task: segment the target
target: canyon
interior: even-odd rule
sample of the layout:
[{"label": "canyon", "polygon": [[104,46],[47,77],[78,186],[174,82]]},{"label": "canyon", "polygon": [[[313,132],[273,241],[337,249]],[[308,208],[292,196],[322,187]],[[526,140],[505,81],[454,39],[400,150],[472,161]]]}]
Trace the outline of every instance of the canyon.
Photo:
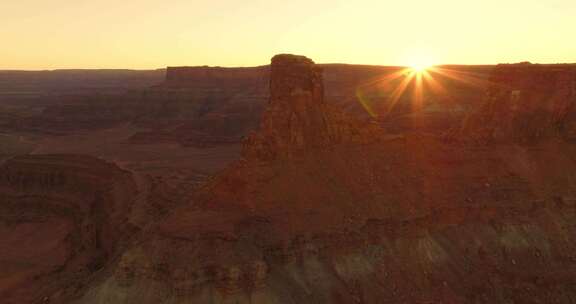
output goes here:
[{"label": "canyon", "polygon": [[0,276],[0,295],[6,303],[475,303],[576,303],[576,174],[573,115],[576,98],[576,65],[509,64],[471,67],[441,67],[428,73],[440,84],[424,84],[426,94],[420,97],[415,82],[406,84],[406,96],[395,98],[398,88],[411,72],[399,67],[320,65],[303,56],[281,54],[273,57],[270,66],[249,68],[169,67],[163,82],[107,101],[75,96],[73,102],[57,105],[35,105],[36,115],[8,112],[12,122],[1,125],[5,133],[22,137],[12,144],[20,149],[5,150],[0,159],[0,264],[5,271]]}]

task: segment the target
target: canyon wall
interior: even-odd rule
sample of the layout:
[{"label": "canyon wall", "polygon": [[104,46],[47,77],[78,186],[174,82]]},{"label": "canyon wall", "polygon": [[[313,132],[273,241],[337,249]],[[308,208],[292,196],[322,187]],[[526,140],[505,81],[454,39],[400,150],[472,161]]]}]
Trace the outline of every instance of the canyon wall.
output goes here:
[{"label": "canyon wall", "polygon": [[52,302],[62,303],[75,296],[88,282],[90,277],[107,265],[120,247],[124,246],[136,227],[129,223],[129,215],[139,189],[132,175],[114,165],[92,157],[77,155],[31,155],[10,158],[0,168],[0,263],[2,270],[0,277],[0,295],[3,303],[47,303],[44,298],[49,296]]},{"label": "canyon wall", "polygon": [[[347,114],[334,119],[322,96],[321,70],[305,57],[281,54],[273,59],[269,101],[260,126],[245,142],[243,157],[199,189],[188,203],[160,221],[153,236],[124,253],[112,276],[91,288],[78,302],[85,303],[310,303],[573,303],[575,299],[576,247],[576,178],[570,173],[576,169],[572,156],[576,147],[565,141],[547,141],[525,146],[511,140],[494,147],[447,143],[439,137],[414,133],[392,134],[387,129],[358,126]],[[351,133],[368,134],[371,139],[359,143]],[[557,94],[550,89],[545,96]]]}]

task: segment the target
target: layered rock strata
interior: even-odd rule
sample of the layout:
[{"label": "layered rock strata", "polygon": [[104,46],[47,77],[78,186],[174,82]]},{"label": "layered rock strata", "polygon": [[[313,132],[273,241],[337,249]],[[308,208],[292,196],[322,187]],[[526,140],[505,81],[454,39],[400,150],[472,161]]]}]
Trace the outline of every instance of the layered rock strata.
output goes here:
[{"label": "layered rock strata", "polygon": [[137,192],[137,186],[131,174],[114,165],[92,157],[76,155],[31,155],[12,158],[0,167],[0,249],[0,266],[3,270],[0,276],[0,293],[3,303],[41,303],[44,298],[53,302],[67,301],[86,285],[91,275],[104,267],[134,229],[128,222],[128,216]]}]

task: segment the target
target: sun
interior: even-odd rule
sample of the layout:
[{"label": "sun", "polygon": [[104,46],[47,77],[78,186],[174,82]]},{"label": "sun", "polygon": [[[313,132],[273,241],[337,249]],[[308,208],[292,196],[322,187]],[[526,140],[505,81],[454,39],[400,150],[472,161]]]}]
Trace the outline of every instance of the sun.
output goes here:
[{"label": "sun", "polygon": [[428,70],[432,68],[435,64],[434,56],[430,54],[412,54],[412,56],[407,57],[405,61],[407,64],[409,71],[413,73],[423,73]]},{"label": "sun", "polygon": [[433,66],[433,64],[424,62],[415,62],[411,64],[410,65],[410,69],[414,72],[421,73],[425,71]]}]

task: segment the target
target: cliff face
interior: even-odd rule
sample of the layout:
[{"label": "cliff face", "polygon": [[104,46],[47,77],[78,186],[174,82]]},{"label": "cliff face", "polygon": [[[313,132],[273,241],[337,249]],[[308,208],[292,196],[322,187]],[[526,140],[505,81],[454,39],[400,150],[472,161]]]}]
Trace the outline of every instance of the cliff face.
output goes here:
[{"label": "cliff face", "polygon": [[105,266],[133,228],[128,222],[128,216],[137,192],[136,184],[130,173],[122,170],[114,165],[91,157],[75,155],[36,155],[18,157],[8,160],[0,169],[0,262],[3,270],[0,276],[0,295],[5,303],[41,303],[43,297],[50,296],[51,301],[65,301],[82,289],[92,275]]},{"label": "cliff face", "polygon": [[490,79],[492,85],[488,88],[484,102],[480,109],[467,119],[461,131],[461,137],[480,142],[508,142],[529,143],[556,138],[574,139],[576,130],[574,120],[576,116],[576,66],[570,65],[510,64],[512,65],[499,65],[495,70]]}]

